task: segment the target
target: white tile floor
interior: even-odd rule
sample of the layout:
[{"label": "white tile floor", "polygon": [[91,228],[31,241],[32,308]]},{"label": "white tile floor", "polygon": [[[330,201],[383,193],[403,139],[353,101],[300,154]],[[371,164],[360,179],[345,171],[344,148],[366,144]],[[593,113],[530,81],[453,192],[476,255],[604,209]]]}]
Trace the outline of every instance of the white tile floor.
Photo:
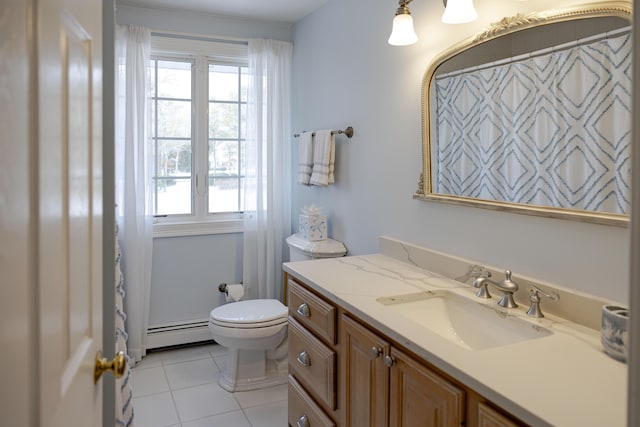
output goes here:
[{"label": "white tile floor", "polygon": [[133,370],[131,382],[133,391],[134,423],[135,427],[282,427],[287,425],[287,385],[283,385],[254,391],[229,393],[218,385],[218,379],[226,359],[226,350],[215,343],[198,346],[149,353]]}]

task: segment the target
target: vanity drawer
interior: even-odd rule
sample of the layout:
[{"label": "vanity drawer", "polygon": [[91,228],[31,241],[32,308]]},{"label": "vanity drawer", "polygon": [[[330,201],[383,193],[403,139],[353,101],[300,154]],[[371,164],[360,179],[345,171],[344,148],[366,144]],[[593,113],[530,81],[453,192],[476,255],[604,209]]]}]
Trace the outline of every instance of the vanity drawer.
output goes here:
[{"label": "vanity drawer", "polygon": [[289,279],[288,284],[289,300],[289,314],[293,317],[326,342],[332,345],[336,343],[336,308],[302,287],[296,281]]},{"label": "vanity drawer", "polygon": [[295,319],[289,316],[289,372],[330,409],[336,409],[336,353],[303,328]]},{"label": "vanity drawer", "polygon": [[304,390],[300,384],[290,375],[288,386],[288,422],[291,427],[335,427],[335,423],[331,420]]}]

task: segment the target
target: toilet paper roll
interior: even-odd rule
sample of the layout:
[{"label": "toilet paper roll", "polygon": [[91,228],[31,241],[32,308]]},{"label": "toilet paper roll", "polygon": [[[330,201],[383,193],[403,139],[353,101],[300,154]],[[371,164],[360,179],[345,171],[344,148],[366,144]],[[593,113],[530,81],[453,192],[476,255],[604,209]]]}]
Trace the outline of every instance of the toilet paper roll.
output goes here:
[{"label": "toilet paper roll", "polygon": [[244,293],[244,288],[243,284],[229,284],[231,285],[227,285],[226,300],[228,302],[233,302],[238,301],[243,297]]}]

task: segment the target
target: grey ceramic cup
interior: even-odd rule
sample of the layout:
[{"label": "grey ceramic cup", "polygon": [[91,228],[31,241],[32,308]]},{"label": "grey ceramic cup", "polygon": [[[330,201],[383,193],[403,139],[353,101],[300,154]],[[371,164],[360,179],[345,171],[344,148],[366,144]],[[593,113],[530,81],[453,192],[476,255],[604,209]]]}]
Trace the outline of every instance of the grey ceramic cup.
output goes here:
[{"label": "grey ceramic cup", "polygon": [[628,308],[612,305],[605,305],[602,309],[602,320],[601,341],[605,351],[608,355],[619,361],[626,362],[627,360],[629,348],[629,313]]}]

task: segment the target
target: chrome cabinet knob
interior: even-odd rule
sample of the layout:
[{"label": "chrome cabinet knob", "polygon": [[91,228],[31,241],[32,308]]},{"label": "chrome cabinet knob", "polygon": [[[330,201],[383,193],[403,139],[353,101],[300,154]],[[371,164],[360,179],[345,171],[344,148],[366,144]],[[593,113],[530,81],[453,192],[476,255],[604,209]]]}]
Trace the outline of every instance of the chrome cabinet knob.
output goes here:
[{"label": "chrome cabinet knob", "polygon": [[309,427],[310,425],[308,418],[306,415],[302,415],[297,421],[297,427]]},{"label": "chrome cabinet knob", "polygon": [[310,316],[310,312],[309,307],[307,304],[308,303],[302,303],[296,310],[298,314],[304,317],[308,317]]},{"label": "chrome cabinet knob", "polygon": [[370,354],[373,359],[377,358],[382,355],[383,352],[381,348],[375,346],[371,348],[370,353]]},{"label": "chrome cabinet knob", "polygon": [[394,357],[390,356],[386,355],[388,356],[385,356],[384,361],[385,366],[390,367],[394,366],[396,364],[396,360]]},{"label": "chrome cabinet knob", "polygon": [[303,366],[310,366],[311,364],[310,358],[308,353],[306,351],[302,351],[297,357],[297,361]]}]

